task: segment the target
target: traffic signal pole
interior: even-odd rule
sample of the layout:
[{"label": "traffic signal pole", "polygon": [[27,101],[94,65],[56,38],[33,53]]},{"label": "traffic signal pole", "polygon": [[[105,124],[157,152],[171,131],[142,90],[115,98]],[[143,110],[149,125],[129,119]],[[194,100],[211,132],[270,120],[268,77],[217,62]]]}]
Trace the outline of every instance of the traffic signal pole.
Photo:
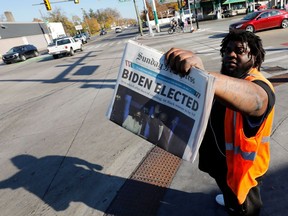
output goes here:
[{"label": "traffic signal pole", "polygon": [[149,15],[146,3],[146,0],[143,0],[144,10],[145,15],[146,13],[146,20],[148,25],[149,31],[150,36],[154,36],[154,34],[151,26],[150,23]]},{"label": "traffic signal pole", "polygon": [[197,31],[199,28],[198,19],[198,15],[196,5],[196,1],[194,0],[194,4],[195,16],[196,21]]},{"label": "traffic signal pole", "polygon": [[137,18],[138,20],[139,28],[141,36],[143,36],[143,31],[141,19],[140,17],[136,3],[136,2],[137,1],[133,0],[136,13]]},{"label": "traffic signal pole", "polygon": [[194,30],[193,23],[192,19],[193,21],[191,11],[190,1],[188,0],[187,0],[188,4],[189,13],[190,19],[190,31],[193,32]]},{"label": "traffic signal pole", "polygon": [[50,3],[50,0],[43,0],[43,3],[36,4],[32,4],[32,6],[42,5],[44,4],[46,8],[47,12],[48,11],[52,10],[51,4],[61,3],[65,2],[69,2],[73,1],[75,5],[76,4],[79,4],[80,2],[80,0],[65,0],[54,2],[56,1],[52,2],[52,0]]},{"label": "traffic signal pole", "polygon": [[152,2],[152,8],[155,22],[157,34],[158,32],[159,34],[160,30],[159,24],[158,17],[156,9],[155,2],[154,0],[150,1]]}]

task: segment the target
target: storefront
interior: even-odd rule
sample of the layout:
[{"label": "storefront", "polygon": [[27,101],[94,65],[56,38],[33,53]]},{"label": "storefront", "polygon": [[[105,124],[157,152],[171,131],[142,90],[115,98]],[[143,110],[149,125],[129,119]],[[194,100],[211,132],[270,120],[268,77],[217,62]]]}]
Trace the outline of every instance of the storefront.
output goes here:
[{"label": "storefront", "polygon": [[201,10],[202,8],[203,19],[214,19],[216,18],[216,14],[215,1],[213,0],[201,0],[200,4]]},{"label": "storefront", "polygon": [[247,4],[246,0],[227,0],[222,4],[223,6],[223,10],[232,10],[232,14],[235,15],[242,14],[246,14],[247,12],[248,5]]}]

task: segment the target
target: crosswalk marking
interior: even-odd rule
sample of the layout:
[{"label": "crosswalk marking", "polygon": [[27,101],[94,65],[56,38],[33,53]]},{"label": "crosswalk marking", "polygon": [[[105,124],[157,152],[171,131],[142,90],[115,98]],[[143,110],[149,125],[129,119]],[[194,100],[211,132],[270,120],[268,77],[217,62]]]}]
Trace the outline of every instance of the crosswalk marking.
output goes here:
[{"label": "crosswalk marking", "polygon": [[119,41],[115,41],[109,42],[100,43],[96,45],[87,47],[86,49],[88,50],[100,48],[107,47],[111,47],[117,45],[117,46],[119,45],[126,44],[128,40],[123,40]]},{"label": "crosswalk marking", "polygon": [[[212,40],[206,35],[201,35],[202,32],[209,31],[209,29],[202,29],[195,31],[198,33],[197,38],[193,37],[189,40],[177,41],[176,45],[179,47],[185,47],[185,49],[190,50],[194,52],[202,57],[206,57],[211,61],[220,62],[222,58],[220,54],[220,45],[223,38],[216,38]],[[279,61],[287,59],[287,54],[288,54],[287,50],[281,47],[269,46],[265,46],[264,49],[266,53],[265,57],[265,61],[263,64],[267,65]],[[129,39],[124,40],[120,40],[109,42],[104,42],[93,46],[87,47],[87,50],[96,49],[106,47],[118,46],[126,44]],[[155,48],[161,50],[169,49],[173,44],[165,43],[165,44],[154,41],[155,40],[148,40],[144,43]]]},{"label": "crosswalk marking", "polygon": [[278,49],[272,46],[267,46],[269,47],[264,47],[264,49],[266,53],[265,57],[266,56],[271,55],[279,53],[286,52],[287,54],[287,50],[282,50],[284,49],[275,50]]},{"label": "crosswalk marking", "polygon": [[270,58],[264,61],[264,63],[271,63],[272,62],[281,60],[286,59],[288,58],[288,55],[283,55],[278,57],[272,58]]},{"label": "crosswalk marking", "polygon": [[223,58],[220,56],[220,53],[219,55],[212,58],[211,59],[211,60],[215,60]]},{"label": "crosswalk marking", "polygon": [[105,45],[109,46],[113,46],[115,43],[115,41],[107,44]]},{"label": "crosswalk marking", "polygon": [[273,48],[273,46],[268,46],[266,47],[267,46],[263,47],[265,51],[269,49]]},{"label": "crosswalk marking", "polygon": [[[208,49],[196,49],[197,53],[200,54],[204,54],[205,56],[205,53],[209,52],[210,50],[212,54],[216,53],[216,50],[218,54],[219,52],[220,51],[214,48],[210,48]],[[207,54],[206,55],[211,55],[209,53]]]}]

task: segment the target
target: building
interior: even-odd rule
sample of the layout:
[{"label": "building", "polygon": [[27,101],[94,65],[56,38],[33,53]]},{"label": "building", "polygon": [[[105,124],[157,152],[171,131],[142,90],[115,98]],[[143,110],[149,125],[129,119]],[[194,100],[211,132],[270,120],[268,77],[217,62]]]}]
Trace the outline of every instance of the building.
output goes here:
[{"label": "building", "polygon": [[55,38],[66,35],[62,23],[53,23],[35,22],[29,23],[7,22],[0,22],[0,55],[5,53],[11,48],[18,45],[28,44],[32,44],[37,47],[39,51],[47,50],[47,45]]},{"label": "building", "polygon": [[[240,14],[244,14],[255,10],[255,5],[259,4],[262,5],[266,6],[266,8],[270,8],[274,7],[284,9],[288,2],[288,0],[253,0],[185,0],[190,3],[190,7],[192,12],[194,16],[197,14],[197,18],[198,20],[202,20],[222,18],[221,13],[222,9],[224,8],[233,10],[235,12],[234,15]],[[174,0],[174,2],[180,2],[181,0]],[[168,0],[165,0],[164,3],[168,3]],[[187,5],[184,9],[188,9]]]}]

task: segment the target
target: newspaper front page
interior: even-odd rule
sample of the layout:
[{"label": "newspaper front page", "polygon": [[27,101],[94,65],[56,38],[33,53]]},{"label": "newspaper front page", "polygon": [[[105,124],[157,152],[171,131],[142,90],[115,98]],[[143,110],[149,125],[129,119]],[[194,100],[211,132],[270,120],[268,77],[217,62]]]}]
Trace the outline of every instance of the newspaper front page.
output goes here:
[{"label": "newspaper front page", "polygon": [[120,68],[112,100],[107,112],[108,119],[124,128],[169,152],[187,161],[193,162],[196,157],[205,132],[211,109],[214,92],[214,77],[196,68],[192,68],[189,74],[183,77],[176,74],[165,64],[164,53],[130,40],[127,44],[124,51]]}]

